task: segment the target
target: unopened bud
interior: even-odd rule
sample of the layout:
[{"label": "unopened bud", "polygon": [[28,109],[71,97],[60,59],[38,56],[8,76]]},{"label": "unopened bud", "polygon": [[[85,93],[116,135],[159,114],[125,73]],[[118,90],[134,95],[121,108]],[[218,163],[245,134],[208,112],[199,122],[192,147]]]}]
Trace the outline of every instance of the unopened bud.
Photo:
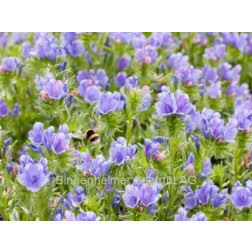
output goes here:
[{"label": "unopened bud", "polygon": [[163,152],[157,155],[156,154],[156,158],[155,156],[156,161],[161,162],[164,160],[164,156],[165,156]]}]

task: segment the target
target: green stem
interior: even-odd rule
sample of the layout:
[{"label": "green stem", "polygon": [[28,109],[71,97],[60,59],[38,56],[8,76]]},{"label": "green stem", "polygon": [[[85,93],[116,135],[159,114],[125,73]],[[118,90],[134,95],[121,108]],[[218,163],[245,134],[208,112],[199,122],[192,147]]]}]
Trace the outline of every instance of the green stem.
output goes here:
[{"label": "green stem", "polygon": [[37,210],[38,216],[40,221],[43,220],[42,211],[41,204],[41,200],[40,195],[38,192],[36,195],[36,200]]},{"label": "green stem", "polygon": [[132,131],[132,122],[133,122],[131,114],[130,113],[129,117],[127,129],[127,144],[129,144],[131,139],[132,133],[131,135]]}]

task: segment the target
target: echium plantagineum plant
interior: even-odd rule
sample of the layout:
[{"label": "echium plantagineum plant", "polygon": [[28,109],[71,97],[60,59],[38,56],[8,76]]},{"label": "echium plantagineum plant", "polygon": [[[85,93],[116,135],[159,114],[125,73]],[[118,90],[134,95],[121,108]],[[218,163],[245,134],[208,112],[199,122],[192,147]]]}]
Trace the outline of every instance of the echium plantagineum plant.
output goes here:
[{"label": "echium plantagineum plant", "polygon": [[103,33],[67,32],[63,33],[0,33],[0,220],[83,221],[130,221],[134,220],[171,221],[235,221],[252,220],[252,134],[252,79],[251,74],[252,38],[250,33],[161,33],[121,32]]}]

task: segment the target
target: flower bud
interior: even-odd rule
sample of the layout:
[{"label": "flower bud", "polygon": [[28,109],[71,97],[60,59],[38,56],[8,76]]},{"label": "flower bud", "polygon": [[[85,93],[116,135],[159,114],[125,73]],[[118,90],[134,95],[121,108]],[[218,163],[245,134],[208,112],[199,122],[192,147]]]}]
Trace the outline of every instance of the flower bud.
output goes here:
[{"label": "flower bud", "polygon": [[157,156],[156,154],[156,158],[155,156],[156,161],[161,162],[164,160],[164,155],[165,157],[164,152],[162,152],[163,153],[159,153]]}]

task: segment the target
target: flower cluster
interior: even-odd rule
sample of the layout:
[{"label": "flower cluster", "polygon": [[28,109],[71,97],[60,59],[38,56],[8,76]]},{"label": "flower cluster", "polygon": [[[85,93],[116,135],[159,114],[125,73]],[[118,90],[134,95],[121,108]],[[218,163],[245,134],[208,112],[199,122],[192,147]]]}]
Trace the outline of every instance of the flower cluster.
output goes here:
[{"label": "flower cluster", "polygon": [[[54,127],[52,126],[46,129],[44,129],[44,124],[40,122],[36,122],[34,125],[32,130],[28,133],[30,141],[34,146],[33,150],[34,149],[38,149],[35,147],[39,147],[42,145],[51,150],[56,154],[61,154],[69,150],[69,146],[72,135],[68,131],[68,127],[66,124],[62,125],[59,126],[57,133],[54,132]],[[41,151],[40,149],[39,152]]]},{"label": "flower cluster", "polygon": [[111,221],[144,220],[189,221],[252,220],[252,129],[252,77],[251,73],[252,51],[252,37],[251,33],[207,32],[200,33],[140,32],[113,32],[109,33],[85,32],[40,33],[0,32],[0,220],[16,220],[95,221],[100,220]]}]

